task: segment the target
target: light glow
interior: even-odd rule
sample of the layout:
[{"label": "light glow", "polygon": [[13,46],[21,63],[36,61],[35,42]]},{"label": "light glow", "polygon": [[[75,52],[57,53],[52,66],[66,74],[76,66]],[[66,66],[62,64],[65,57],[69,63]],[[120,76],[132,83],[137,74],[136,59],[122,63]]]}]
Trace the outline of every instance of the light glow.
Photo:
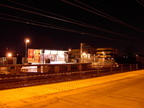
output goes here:
[{"label": "light glow", "polygon": [[7,53],[7,57],[12,57],[12,53]]},{"label": "light glow", "polygon": [[82,53],[83,56],[87,55],[85,54],[87,53]]},{"label": "light glow", "polygon": [[28,39],[26,39],[25,42],[28,43],[31,41]]}]

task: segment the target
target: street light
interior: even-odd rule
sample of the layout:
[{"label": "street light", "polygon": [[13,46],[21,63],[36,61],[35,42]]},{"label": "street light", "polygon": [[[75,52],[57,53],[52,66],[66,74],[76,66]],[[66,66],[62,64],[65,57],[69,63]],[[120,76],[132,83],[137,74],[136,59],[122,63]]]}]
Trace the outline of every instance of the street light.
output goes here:
[{"label": "street light", "polygon": [[27,57],[28,53],[27,55],[28,43],[31,41],[29,39],[25,39],[25,59],[27,63]]},{"label": "street light", "polygon": [[7,56],[8,57],[12,57],[12,53],[7,53],[6,57]]}]

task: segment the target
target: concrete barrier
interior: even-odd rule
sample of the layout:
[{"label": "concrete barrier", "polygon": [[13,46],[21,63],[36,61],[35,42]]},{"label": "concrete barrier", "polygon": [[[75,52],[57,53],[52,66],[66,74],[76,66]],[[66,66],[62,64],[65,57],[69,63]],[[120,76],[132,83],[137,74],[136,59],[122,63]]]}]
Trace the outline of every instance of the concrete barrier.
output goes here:
[{"label": "concrete barrier", "polygon": [[[8,70],[5,70],[10,72],[10,74],[17,74],[21,72],[29,72],[29,67],[34,67],[34,66],[36,67],[36,71],[39,73],[55,72],[60,72],[61,70],[64,71],[72,71],[72,67],[75,67],[75,70],[78,71],[82,71],[84,69],[88,69],[92,68],[90,66],[91,63],[66,63],[62,64],[30,64],[14,65],[4,65],[0,66],[0,68],[2,68],[6,67],[4,68]],[[26,68],[21,68],[23,67],[28,67]]]}]

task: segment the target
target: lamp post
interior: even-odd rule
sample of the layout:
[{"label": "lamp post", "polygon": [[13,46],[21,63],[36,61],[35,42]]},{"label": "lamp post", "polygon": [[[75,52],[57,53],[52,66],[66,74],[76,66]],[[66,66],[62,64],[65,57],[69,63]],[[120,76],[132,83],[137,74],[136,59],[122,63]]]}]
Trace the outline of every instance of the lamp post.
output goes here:
[{"label": "lamp post", "polygon": [[25,39],[25,61],[27,64],[27,57],[28,53],[27,55],[28,43],[31,41],[29,39]]},{"label": "lamp post", "polygon": [[70,62],[71,61],[70,57],[71,59],[70,53],[71,55],[71,49],[68,49],[68,53],[67,62]]}]

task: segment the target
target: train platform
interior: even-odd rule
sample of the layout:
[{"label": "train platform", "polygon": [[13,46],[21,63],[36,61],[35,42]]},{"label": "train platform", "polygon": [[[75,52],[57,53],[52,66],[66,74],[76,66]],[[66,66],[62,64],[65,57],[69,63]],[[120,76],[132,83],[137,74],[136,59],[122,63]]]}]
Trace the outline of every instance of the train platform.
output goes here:
[{"label": "train platform", "polygon": [[[13,89],[3,90],[0,91],[0,108],[15,108],[31,103],[35,103],[35,102],[43,100],[49,98],[53,98],[56,96],[61,96],[70,95],[70,94],[75,92],[75,93],[79,90],[83,90],[82,88],[90,87],[98,85],[105,84],[109,82],[111,82],[124,79],[133,77],[138,76],[144,75],[144,70],[136,70],[138,71],[133,71],[122,73],[121,73],[110,75],[99,77],[86,79],[71,81],[57,83],[41,85],[28,87],[17,88]],[[67,92],[67,91],[71,91],[72,92]]]}]

